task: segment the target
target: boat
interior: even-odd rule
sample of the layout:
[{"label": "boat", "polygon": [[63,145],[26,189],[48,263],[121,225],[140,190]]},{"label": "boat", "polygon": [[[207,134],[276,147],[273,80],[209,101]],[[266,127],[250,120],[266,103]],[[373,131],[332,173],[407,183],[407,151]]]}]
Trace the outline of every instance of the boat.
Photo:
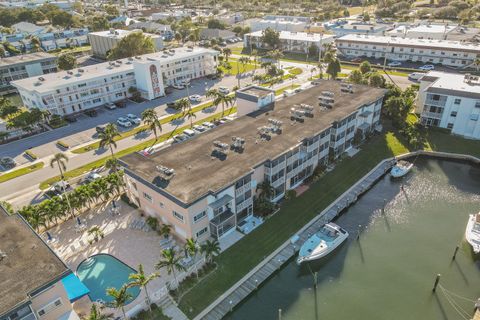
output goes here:
[{"label": "boat", "polygon": [[392,168],[390,173],[392,178],[399,178],[405,176],[413,167],[413,163],[411,163],[407,161],[401,160],[402,161],[398,161],[394,167]]},{"label": "boat", "polygon": [[347,239],[349,235],[347,231],[337,225],[333,223],[327,223],[317,232],[308,239],[305,242],[301,247],[299,252],[299,256],[297,259],[297,264],[299,265],[306,261],[310,261],[318,259],[324,257],[330,253]]},{"label": "boat", "polygon": [[473,250],[475,254],[479,254],[480,252],[480,212],[476,214],[470,214],[469,217],[468,223],[466,229],[465,235],[467,242],[471,245]]}]

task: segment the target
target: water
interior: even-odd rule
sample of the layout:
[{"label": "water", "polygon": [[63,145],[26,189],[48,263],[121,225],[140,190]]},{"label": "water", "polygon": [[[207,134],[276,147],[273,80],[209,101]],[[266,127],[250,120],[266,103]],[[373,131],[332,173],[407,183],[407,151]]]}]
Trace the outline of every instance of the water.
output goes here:
[{"label": "water", "polygon": [[[458,305],[457,310],[464,309],[471,317],[474,303],[450,294],[448,298],[440,286],[435,294],[431,294],[436,273],[442,274],[440,283],[442,287],[463,297],[474,300],[480,297],[480,260],[474,257],[470,248],[463,238],[469,214],[480,211],[480,168],[457,162],[418,159],[414,170],[402,180],[393,181],[387,176],[381,180],[353,206],[335,222],[350,232],[350,239],[333,254],[322,260],[300,267],[293,260],[226,318],[238,320],[253,319],[278,319],[278,308],[282,309],[282,320],[385,319],[393,320],[418,319],[426,320],[451,319],[464,319],[447,300]],[[313,289],[313,272],[318,272],[317,290]],[[460,246],[455,262],[451,259],[456,245]],[[359,241],[355,240],[360,224],[362,230]],[[386,204],[385,215],[381,212],[385,198]]]}]

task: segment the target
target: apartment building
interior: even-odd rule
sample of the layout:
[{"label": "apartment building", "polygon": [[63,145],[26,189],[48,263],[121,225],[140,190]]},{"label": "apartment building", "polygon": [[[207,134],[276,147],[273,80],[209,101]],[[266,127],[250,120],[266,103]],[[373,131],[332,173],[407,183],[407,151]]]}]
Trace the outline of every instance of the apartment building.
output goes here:
[{"label": "apartment building", "polygon": [[385,90],[331,81],[321,80],[318,85],[292,96],[276,101],[272,99],[273,91],[262,87],[250,86],[237,91],[237,106],[240,114],[246,114],[241,109],[246,108],[249,113],[179,144],[175,144],[148,156],[136,153],[125,156],[120,161],[125,170],[125,177],[128,195],[146,214],[156,217],[163,223],[170,224],[174,233],[181,238],[193,238],[201,242],[211,237],[218,239],[222,244],[222,238],[235,231],[237,226],[253,213],[253,206],[257,185],[267,180],[274,189],[271,201],[277,201],[282,198],[287,190],[295,188],[314,172],[315,167],[339,156],[351,147],[355,134],[365,134],[374,130],[379,121]]},{"label": "apartment building", "polygon": [[387,36],[405,38],[421,39],[440,40],[447,40],[448,35],[459,29],[459,26],[455,25],[441,24],[434,24],[427,23],[423,24],[419,24],[411,25],[406,24],[397,26],[396,28],[386,33]]},{"label": "apartment building", "polygon": [[12,82],[13,86],[18,90],[25,106],[29,108],[37,108],[50,111],[51,114],[68,115],[99,107],[106,103],[119,101],[132,96],[128,89],[133,87],[138,89],[144,98],[150,100],[165,95],[164,87],[216,73],[218,51],[204,48],[189,48],[173,49],[89,66],[68,71],[47,74],[40,77],[29,78]]},{"label": "apartment building", "polygon": [[379,35],[383,35],[392,26],[385,24],[381,24],[371,23],[360,21],[352,21],[340,20],[333,23],[329,23],[325,24],[325,26],[329,32],[333,33],[337,37],[339,37],[350,34]]},{"label": "apartment building", "polygon": [[431,71],[420,79],[420,87],[417,102],[417,111],[421,116],[421,123],[429,127],[433,126],[448,129],[454,134],[473,139],[480,139],[480,82],[478,76],[447,73],[443,72]]},{"label": "apartment building", "polygon": [[[303,53],[308,53],[311,46],[316,46],[319,50],[323,50],[323,45],[334,42],[334,35],[301,32],[279,31],[280,45],[279,49],[286,52]],[[244,35],[244,47],[248,48],[252,47],[261,48],[268,48],[268,45],[263,42],[263,31],[258,31],[250,33]]]},{"label": "apartment building", "polygon": [[[105,58],[108,54],[109,51],[113,49],[117,45],[120,40],[133,32],[144,32],[140,29],[136,30],[131,30],[111,29],[107,31],[92,32],[88,34],[88,39],[92,49],[92,54],[98,57]],[[162,36],[148,33],[143,33],[147,36],[151,37],[154,43],[155,48],[157,51],[163,49],[163,40]]]},{"label": "apartment building", "polygon": [[55,72],[57,71],[57,57],[47,53],[39,52],[29,54],[14,56],[16,57],[8,57],[0,59],[0,95],[17,91],[11,84],[12,81],[18,80]]},{"label": "apartment building", "polygon": [[80,318],[72,308],[72,303],[88,294],[88,290],[63,262],[31,228],[25,220],[19,215],[9,215],[1,206],[0,208],[0,320],[50,320],[65,319],[76,320]]},{"label": "apartment building", "polygon": [[307,29],[311,22],[311,19],[308,17],[284,16],[268,15],[259,20],[254,20],[250,23],[250,27],[253,32],[260,31],[270,28],[277,31],[303,32]]},{"label": "apartment building", "polygon": [[455,41],[419,39],[379,36],[357,35],[346,35],[335,40],[338,52],[347,57],[358,57],[385,58],[388,60],[420,62],[422,63],[437,64],[461,68],[471,67],[476,58],[480,56],[480,44],[474,43],[467,43]]}]

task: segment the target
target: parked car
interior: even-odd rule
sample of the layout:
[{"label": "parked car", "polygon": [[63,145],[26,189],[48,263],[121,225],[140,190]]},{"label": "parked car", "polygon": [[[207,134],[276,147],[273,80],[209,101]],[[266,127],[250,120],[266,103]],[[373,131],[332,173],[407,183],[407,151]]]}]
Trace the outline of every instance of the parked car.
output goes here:
[{"label": "parked car", "polygon": [[182,84],[173,84],[172,87],[176,89],[179,89],[180,90],[185,88],[186,87]]},{"label": "parked car", "polygon": [[122,100],[115,102],[115,105],[120,108],[126,108],[127,106],[127,101],[125,100]]},{"label": "parked car", "polygon": [[184,134],[179,134],[173,137],[174,143],[180,143],[185,141],[188,140],[188,136],[187,136]]},{"label": "parked car", "polygon": [[96,110],[89,110],[85,111],[85,114],[89,116],[90,117],[96,117],[98,114]]},{"label": "parked car", "polygon": [[192,95],[188,98],[193,102],[201,102],[202,99],[200,95]]},{"label": "parked car", "polygon": [[137,125],[141,123],[141,119],[137,116],[133,114],[127,114],[126,118],[132,123],[136,125]]},{"label": "parked car", "polygon": [[98,125],[100,126],[96,126],[96,132],[99,133],[103,133],[105,131],[106,127],[106,125]]},{"label": "parked car", "polygon": [[169,108],[175,109],[176,103],[177,102],[169,102],[166,104],[168,109]]},{"label": "parked car", "polygon": [[68,115],[64,117],[64,120],[70,123],[78,122],[76,121],[78,120],[77,117],[75,115]]},{"label": "parked car", "polygon": [[16,166],[16,163],[14,159],[10,157],[2,157],[0,160],[0,166],[1,164],[4,168],[8,169],[12,168]]},{"label": "parked car", "polygon": [[357,63],[359,63],[363,61],[363,59],[359,57],[355,57],[357,58],[354,58],[350,61]]},{"label": "parked car", "polygon": [[202,123],[202,126],[208,129],[212,129],[216,126],[212,123],[210,122],[206,122]]},{"label": "parked car", "polygon": [[230,92],[230,90],[226,87],[223,86],[219,87],[218,91],[223,94],[229,94]]},{"label": "parked car", "polygon": [[104,105],[106,109],[111,110],[117,109],[116,108],[117,106],[113,103],[107,103]]},{"label": "parked car", "polygon": [[85,178],[85,182],[88,183],[92,182],[102,177],[101,175],[95,172],[90,172]]},{"label": "parked car", "polygon": [[69,190],[71,187],[68,182],[64,181],[59,181],[52,185],[52,187],[51,190],[57,194],[61,194]]},{"label": "parked car", "polygon": [[418,72],[413,72],[408,75],[408,79],[414,81],[419,81],[420,79],[421,78],[426,74]]},{"label": "parked car", "polygon": [[183,132],[183,134],[184,134],[190,138],[195,136],[195,134],[196,134],[194,130],[189,129],[185,129]]},{"label": "parked car", "polygon": [[402,64],[402,63],[398,61],[391,61],[393,62],[389,62],[387,65],[391,67],[395,67],[403,65]]},{"label": "parked car", "polygon": [[434,65],[428,64],[429,65],[424,65],[420,67],[419,66],[419,70],[423,70],[427,71],[436,69],[435,68]]},{"label": "parked car", "polygon": [[208,129],[207,128],[201,125],[195,125],[192,127],[194,131],[196,131],[200,133],[204,132]]},{"label": "parked car", "polygon": [[126,127],[131,127],[132,125],[132,124],[128,119],[124,117],[121,117],[117,119],[117,123],[119,126]]},{"label": "parked car", "polygon": [[207,75],[207,78],[211,80],[214,80],[218,78],[219,77],[218,74],[214,73],[215,74],[211,74]]}]

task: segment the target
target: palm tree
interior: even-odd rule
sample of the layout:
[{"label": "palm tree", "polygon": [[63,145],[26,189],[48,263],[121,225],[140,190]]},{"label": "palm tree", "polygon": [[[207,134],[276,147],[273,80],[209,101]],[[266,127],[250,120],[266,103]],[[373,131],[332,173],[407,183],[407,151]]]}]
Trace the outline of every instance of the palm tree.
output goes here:
[{"label": "palm tree", "polygon": [[259,197],[259,198],[270,199],[273,194],[274,190],[274,189],[271,185],[267,180],[264,180],[263,182],[258,185],[257,186],[257,191],[260,190]]},{"label": "palm tree", "polygon": [[257,62],[258,54],[258,50],[254,49],[251,52],[252,57],[253,55],[254,66],[256,70],[257,67]]},{"label": "palm tree", "polygon": [[147,286],[149,282],[159,277],[161,275],[158,273],[153,273],[147,276],[144,272],[143,265],[139,264],[137,273],[133,273],[129,275],[129,280],[133,280],[129,283],[129,286],[135,286],[140,287],[144,289],[148,306],[150,311],[151,311],[151,301],[148,293]]},{"label": "palm tree", "polygon": [[190,102],[188,98],[183,98],[181,99],[176,101],[175,104],[175,109],[180,110],[181,110],[182,113],[184,113],[188,110],[190,109]]},{"label": "palm tree", "polygon": [[131,294],[127,292],[128,287],[125,285],[118,290],[112,287],[113,288],[108,288],[106,291],[107,295],[108,295],[113,298],[113,301],[107,303],[107,306],[114,309],[119,309],[123,312],[124,319],[128,319],[125,312],[124,308],[125,306],[129,301],[132,297],[132,295]]},{"label": "palm tree", "polygon": [[113,314],[105,314],[101,313],[101,308],[99,308],[96,304],[92,304],[92,306],[90,310],[90,314],[84,319],[87,320],[107,320],[112,319],[114,318]]},{"label": "palm tree", "polygon": [[34,52],[39,52],[43,51],[42,44],[38,37],[32,35],[31,37],[30,35],[30,44],[32,48],[31,51]]},{"label": "palm tree", "polygon": [[165,239],[169,239],[168,238],[171,232],[172,227],[170,226],[172,225],[164,224],[159,228],[158,232],[159,234],[164,236]]},{"label": "palm tree", "polygon": [[194,262],[195,267],[195,271],[197,275],[197,279],[198,278],[198,274],[197,265],[195,262],[195,259],[197,254],[199,250],[198,246],[195,240],[191,238],[187,239],[186,240],[185,249],[188,255],[191,256]]},{"label": "palm tree", "polygon": [[229,62],[228,61],[229,57],[232,53],[231,49],[229,48],[225,48],[222,50],[224,57],[225,55],[225,61]]},{"label": "palm tree", "polygon": [[273,50],[267,55],[277,63],[277,65],[279,64],[280,60],[284,55],[283,54],[280,50],[277,49]]},{"label": "palm tree", "polygon": [[153,108],[148,108],[150,109],[146,109],[141,113],[141,117],[145,124],[148,126],[150,130],[152,130],[155,136],[155,140],[158,140],[157,128],[160,132],[162,131],[162,127],[159,119],[157,114]]},{"label": "palm tree", "polygon": [[218,242],[216,239],[212,241],[211,240],[207,240],[204,244],[201,245],[200,249],[201,253],[205,254],[205,258],[210,264],[213,260],[214,255],[218,255],[219,254],[221,250]]},{"label": "palm tree", "polygon": [[175,283],[178,288],[178,283],[176,277],[176,271],[183,271],[187,269],[180,263],[181,257],[177,256],[174,250],[170,248],[171,249],[162,250],[162,255],[163,259],[156,264],[155,268],[157,269],[166,268],[168,275],[172,274],[173,272]]},{"label": "palm tree", "polygon": [[480,58],[476,58],[473,63],[476,68],[477,73],[479,71],[480,63]]},{"label": "palm tree", "polygon": [[99,146],[102,148],[109,146],[111,153],[113,159],[114,157],[113,147],[117,147],[115,140],[116,137],[120,137],[120,134],[115,124],[111,123],[110,123],[105,127],[104,131],[99,133],[100,142]]},{"label": "palm tree", "polygon": [[222,106],[222,117],[225,111],[225,106],[233,105],[234,101],[234,96],[226,94],[224,94],[216,89],[212,89],[208,91],[207,90],[206,96],[209,98],[213,98],[213,100],[212,104],[216,107],[221,104]]},{"label": "palm tree", "polygon": [[196,115],[191,108],[186,112],[184,113],[183,118],[188,118],[190,121],[190,127],[193,127],[193,119],[196,118]]},{"label": "palm tree", "polygon": [[55,154],[53,158],[50,161],[50,165],[53,169],[56,164],[60,172],[60,176],[62,181],[64,180],[64,172],[66,169],[66,162],[68,162],[68,158],[64,153],[60,152],[56,154]]},{"label": "palm tree", "polygon": [[313,81],[313,74],[316,70],[315,66],[314,68],[313,66],[310,70],[311,74],[311,78]]}]

